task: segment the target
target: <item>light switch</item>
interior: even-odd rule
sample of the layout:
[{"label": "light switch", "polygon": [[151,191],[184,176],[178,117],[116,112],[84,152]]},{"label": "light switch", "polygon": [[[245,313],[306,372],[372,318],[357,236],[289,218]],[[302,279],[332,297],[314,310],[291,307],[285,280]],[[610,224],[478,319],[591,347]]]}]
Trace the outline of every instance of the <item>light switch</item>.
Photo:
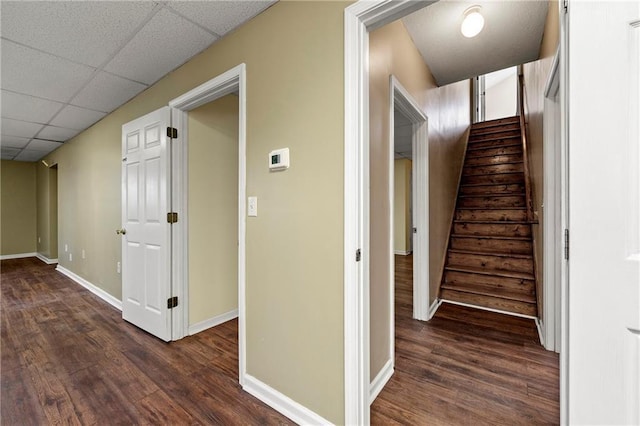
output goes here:
[{"label": "light switch", "polygon": [[251,197],[248,197],[248,216],[253,217],[257,217],[257,197],[253,196],[249,196]]}]

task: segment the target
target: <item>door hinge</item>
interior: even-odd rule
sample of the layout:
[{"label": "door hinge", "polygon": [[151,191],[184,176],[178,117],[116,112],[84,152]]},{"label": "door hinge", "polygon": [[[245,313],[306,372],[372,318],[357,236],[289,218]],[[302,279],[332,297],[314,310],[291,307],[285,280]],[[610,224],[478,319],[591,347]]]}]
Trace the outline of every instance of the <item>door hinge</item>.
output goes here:
[{"label": "door hinge", "polygon": [[565,13],[569,12],[568,11],[568,0],[563,0],[562,5],[564,14]]},{"label": "door hinge", "polygon": [[174,308],[178,306],[178,298],[179,297],[175,296],[170,298],[167,300],[167,308],[170,309]]},{"label": "door hinge", "polygon": [[566,229],[564,231],[564,259],[567,260],[569,259],[569,231],[570,230]]},{"label": "door hinge", "polygon": [[357,249],[356,252],[356,262],[362,261],[361,260],[361,249]]},{"label": "door hinge", "polygon": [[171,127],[167,127],[167,137],[174,139],[178,137],[178,132],[176,128]]},{"label": "door hinge", "polygon": [[178,221],[178,213],[176,212],[171,212],[167,213],[167,222],[171,224],[179,222]]}]

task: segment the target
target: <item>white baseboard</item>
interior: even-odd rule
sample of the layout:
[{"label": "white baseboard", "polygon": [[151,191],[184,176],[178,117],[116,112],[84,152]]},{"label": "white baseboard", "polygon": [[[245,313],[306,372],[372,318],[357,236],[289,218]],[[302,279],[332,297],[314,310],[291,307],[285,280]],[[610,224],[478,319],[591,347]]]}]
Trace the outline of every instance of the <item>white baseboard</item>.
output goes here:
[{"label": "white baseboard", "polygon": [[233,319],[238,317],[238,309],[234,309],[234,310],[227,312],[206,320],[197,323],[189,326],[188,331],[188,335],[192,335],[201,332],[205,330],[216,326]]},{"label": "white baseboard", "polygon": [[413,252],[411,251],[404,251],[394,250],[394,254],[397,255],[401,255],[405,256],[410,254]]},{"label": "white baseboard", "polygon": [[429,308],[428,313],[428,320],[430,320],[435,314],[437,310],[440,306],[442,304],[442,300],[440,299],[435,299],[434,301]]},{"label": "white baseboard", "polygon": [[60,265],[56,266],[56,270],[71,279],[99,297],[105,301],[119,310],[122,311],[122,302],[113,296],[76,274],[65,268]]},{"label": "white baseboard", "polygon": [[537,329],[539,337],[540,343],[545,349],[550,350],[550,349],[545,346],[545,338],[544,327],[543,323],[539,318],[535,318],[535,322]]},{"label": "white baseboard", "polygon": [[373,380],[370,385],[370,399],[369,401],[370,405],[374,402],[377,397],[392,376],[394,372],[394,368],[392,360],[390,358]]},{"label": "white baseboard", "polygon": [[301,425],[332,425],[329,421],[283,394],[267,385],[249,374],[245,374],[243,389],[293,421]]},{"label": "white baseboard", "polygon": [[36,257],[38,253],[33,252],[31,253],[24,253],[16,254],[2,255],[0,256],[0,260],[20,259],[21,258]]},{"label": "white baseboard", "polygon": [[49,265],[58,263],[58,259],[52,259],[48,258],[43,255],[39,253],[36,253],[36,257],[43,262]]}]

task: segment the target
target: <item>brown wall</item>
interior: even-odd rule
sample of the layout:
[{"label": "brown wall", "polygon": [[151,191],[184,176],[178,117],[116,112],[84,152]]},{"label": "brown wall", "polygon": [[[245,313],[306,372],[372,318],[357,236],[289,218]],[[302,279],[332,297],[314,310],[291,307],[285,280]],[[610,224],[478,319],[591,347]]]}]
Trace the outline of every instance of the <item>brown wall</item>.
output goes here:
[{"label": "brown wall", "polygon": [[7,255],[37,252],[37,238],[36,231],[37,227],[36,208],[36,163],[1,160],[1,183],[0,238],[1,242],[0,255]]},{"label": "brown wall", "polygon": [[401,21],[397,21],[370,33],[370,88],[370,168],[371,188],[370,209],[371,213],[370,320],[370,349],[371,359],[370,378],[374,378],[388,360],[390,343],[389,290],[389,263],[390,241],[389,216],[391,207],[389,200],[389,137],[389,76],[394,75],[427,114],[429,121],[429,148],[430,256],[430,303],[435,297],[454,204],[464,147],[464,134],[470,123],[469,80],[438,88],[431,73]]},{"label": "brown wall", "polygon": [[[525,92],[525,120],[527,124],[528,150],[532,188],[533,204],[539,224],[533,226],[537,264],[536,273],[539,284],[538,291],[542,291],[543,267],[543,195],[544,181],[543,158],[543,127],[544,91],[548,76],[559,41],[559,10],[557,1],[550,1],[540,53],[539,60],[523,65]],[[538,294],[538,300],[542,301],[542,294]]]}]

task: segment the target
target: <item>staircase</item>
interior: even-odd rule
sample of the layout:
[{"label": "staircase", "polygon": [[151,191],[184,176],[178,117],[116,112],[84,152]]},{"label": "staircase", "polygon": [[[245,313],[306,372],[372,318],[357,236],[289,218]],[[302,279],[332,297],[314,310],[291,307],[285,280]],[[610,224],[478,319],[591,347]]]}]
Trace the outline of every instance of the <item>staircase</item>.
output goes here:
[{"label": "staircase", "polygon": [[473,124],[471,129],[448,246],[443,276],[440,289],[440,299],[456,302],[518,314],[536,316],[537,312],[531,221],[528,213],[522,143],[519,116]]}]

